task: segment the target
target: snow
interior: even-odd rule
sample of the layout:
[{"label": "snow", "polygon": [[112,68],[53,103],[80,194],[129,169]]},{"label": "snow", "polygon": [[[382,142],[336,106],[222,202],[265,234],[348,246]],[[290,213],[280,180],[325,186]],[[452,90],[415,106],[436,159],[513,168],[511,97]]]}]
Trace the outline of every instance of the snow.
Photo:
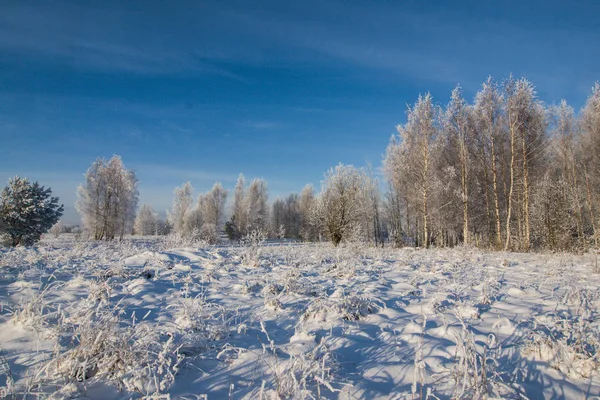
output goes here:
[{"label": "snow", "polygon": [[597,255],[492,253],[467,248],[423,250],[366,248],[359,245],[334,248],[327,244],[270,243],[257,249],[233,246],[190,247],[166,249],[155,239],[138,239],[115,243],[91,243],[62,240],[44,242],[35,248],[0,249],[0,386],[17,395],[39,394],[43,397],[104,399],[140,397],[201,398],[267,399],[276,398],[402,399],[407,398],[582,398],[600,396],[600,380],[598,376],[600,275],[595,269]]}]

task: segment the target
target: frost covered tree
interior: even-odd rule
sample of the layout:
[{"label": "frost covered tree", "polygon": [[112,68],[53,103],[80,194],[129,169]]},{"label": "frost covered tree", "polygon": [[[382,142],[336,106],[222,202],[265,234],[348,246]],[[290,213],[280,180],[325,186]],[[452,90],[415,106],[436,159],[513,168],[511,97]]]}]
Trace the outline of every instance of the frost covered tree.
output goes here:
[{"label": "frost covered tree", "polygon": [[231,236],[239,239],[254,230],[258,230],[266,232],[269,224],[267,203],[268,199],[267,184],[264,179],[254,179],[251,183],[248,188],[245,188],[245,179],[243,174],[240,174],[235,188],[232,209],[232,217],[228,224],[227,231],[233,233]]},{"label": "frost covered tree", "polygon": [[116,237],[122,238],[125,233],[131,231],[134,220],[138,199],[138,181],[134,171],[126,169],[120,157],[115,155],[108,161],[102,158],[98,158],[87,171],[85,175],[85,183],[79,186],[76,206],[86,230],[95,240],[112,240]]},{"label": "frost covered tree", "polygon": [[64,233],[67,227],[64,226],[61,221],[59,221],[51,227],[49,231],[49,233],[53,235],[56,238],[58,238],[62,232],[63,233]]},{"label": "frost covered tree", "polygon": [[596,246],[598,246],[600,235],[597,218],[598,201],[600,196],[600,89],[600,83],[597,82],[593,88],[592,93],[587,100],[585,105],[581,113],[582,147],[580,164],[583,175],[586,194],[586,207],[593,233],[593,239]]},{"label": "frost covered tree", "polygon": [[286,232],[282,237],[291,238],[300,238],[300,232],[301,218],[299,204],[299,195],[292,193],[284,199],[278,198],[273,202],[271,216],[271,233],[273,237],[280,237],[282,232]]},{"label": "frost covered tree", "polygon": [[568,250],[573,247],[572,240],[577,228],[576,221],[572,216],[572,207],[574,203],[572,196],[572,192],[565,190],[567,187],[566,183],[560,175],[554,174],[551,169],[540,179],[536,183],[532,188],[531,197],[532,201],[530,222],[532,230],[531,239],[539,248],[553,250]]},{"label": "frost covered tree", "polygon": [[346,165],[341,164],[329,170],[325,175],[319,200],[318,211],[318,219],[322,225],[324,231],[335,246],[338,246],[342,241],[350,238],[352,231],[360,222],[365,209],[364,194],[365,181],[366,179],[364,172],[351,165]]},{"label": "frost covered tree", "polygon": [[257,178],[252,181],[247,190],[246,196],[246,212],[248,224],[247,225],[247,233],[253,230],[257,230],[266,232],[268,224],[268,210],[267,203],[268,199],[267,184],[264,179]]},{"label": "frost covered tree", "polygon": [[307,184],[302,190],[298,199],[298,205],[300,221],[300,229],[299,234],[303,241],[315,241],[318,237],[318,232],[313,216],[316,211],[316,202],[313,185]]},{"label": "frost covered tree", "polygon": [[292,193],[286,197],[285,202],[285,217],[284,222],[285,236],[289,238],[300,238],[300,232],[301,218],[299,206],[299,197],[297,193]]},{"label": "frost covered tree", "polygon": [[475,97],[474,110],[476,129],[476,136],[478,143],[478,153],[483,179],[482,185],[485,202],[485,211],[487,231],[485,236],[491,236],[490,240],[497,249],[502,246],[501,209],[501,191],[503,187],[500,166],[502,162],[504,143],[504,115],[503,111],[504,103],[504,97],[497,83],[493,78],[489,77]]},{"label": "frost covered tree", "polygon": [[220,182],[217,182],[209,192],[204,196],[204,207],[205,221],[213,225],[217,230],[222,226],[225,210],[225,204],[227,199],[228,191],[224,189]]},{"label": "frost covered tree", "polygon": [[415,233],[418,243],[422,243],[427,247],[430,243],[430,221],[431,212],[430,207],[435,181],[435,146],[439,132],[438,111],[430,94],[420,96],[414,106],[408,108],[406,124],[398,126],[398,137],[392,139],[388,148],[384,162],[384,169],[387,174],[388,182],[398,186],[394,188],[394,194],[401,190],[406,194],[407,207],[411,210],[418,210],[420,217],[417,221],[415,217]]},{"label": "frost covered tree", "polygon": [[516,216],[518,245],[524,250],[529,250],[531,238],[530,219],[531,175],[535,171],[534,167],[545,144],[546,117],[544,108],[537,99],[533,85],[527,79],[514,80],[511,76],[505,84],[506,102],[506,120],[509,137],[510,157],[507,201],[506,222],[505,228],[506,236],[504,249],[508,250],[511,245],[511,239],[514,235],[512,229],[512,220],[515,215],[513,211],[515,200],[519,208]]},{"label": "frost covered tree", "polygon": [[31,245],[39,240],[42,234],[48,231],[52,226],[58,222],[64,211],[63,205],[58,205],[58,198],[51,196],[51,189],[40,186],[38,182],[30,183],[27,178],[21,178],[17,176],[9,180],[8,184],[0,194],[0,235],[8,237],[10,246],[25,245]]},{"label": "frost covered tree", "polygon": [[564,189],[565,195],[571,198],[573,202],[572,214],[575,220],[576,238],[580,245],[584,245],[584,215],[582,187],[578,163],[580,156],[579,146],[580,140],[579,134],[580,134],[579,122],[573,108],[567,104],[566,100],[562,100],[559,105],[552,108],[551,113],[553,117],[551,146],[550,147],[552,157],[550,161],[555,167],[556,171],[555,175],[561,177],[561,182],[565,185]]},{"label": "frost covered tree", "polygon": [[404,242],[404,234],[410,235],[411,223],[411,201],[410,197],[411,193],[408,189],[410,183],[408,177],[409,160],[406,148],[400,146],[400,140],[396,135],[392,135],[383,160],[383,170],[388,183],[388,190],[386,194],[385,213],[389,228],[390,239],[395,246],[401,246]]},{"label": "frost covered tree", "polygon": [[205,222],[205,216],[203,211],[204,201],[204,196],[200,195],[197,203],[186,212],[184,216],[183,230],[181,233],[182,236],[190,238],[193,237],[199,238],[200,231]]},{"label": "frost covered tree", "polygon": [[471,105],[463,98],[459,86],[455,89],[443,113],[438,114],[430,96],[421,96],[408,112],[407,122],[398,127],[398,134],[390,140],[383,162],[383,169],[389,185],[383,208],[388,237],[395,245],[402,245],[407,239],[418,245],[450,246],[462,243],[499,249],[528,251],[533,248],[564,250],[600,244],[598,213],[600,202],[600,84],[596,84],[582,111],[578,114],[564,101],[557,106],[547,107],[537,97],[533,84],[524,78],[516,79],[511,76],[499,85],[491,76],[485,81]]},{"label": "frost covered tree", "polygon": [[187,212],[185,216],[184,229],[184,236],[187,237],[203,240],[211,244],[217,243],[218,235],[217,225],[213,222],[219,218],[217,210],[212,207],[216,204],[212,203],[214,199],[210,191],[206,193],[199,195],[196,205]]},{"label": "frost covered tree", "polygon": [[[464,244],[469,244],[470,234],[469,222],[470,218],[470,195],[473,182],[471,174],[473,160],[474,138],[475,133],[472,108],[463,97],[461,87],[457,86],[453,91],[448,105],[443,116],[443,131],[444,147],[442,153],[444,157],[444,165],[450,167],[454,174],[446,174],[447,170],[442,172],[448,177],[454,178],[455,182],[450,182],[454,188],[460,188],[451,193],[449,201],[453,203],[459,199],[462,212],[462,239]],[[446,207],[454,211],[456,207]]]},{"label": "frost covered tree", "polygon": [[209,244],[216,244],[219,239],[219,234],[216,225],[210,222],[205,222],[201,227],[199,231],[199,238]]},{"label": "frost covered tree", "polygon": [[180,235],[184,235],[186,221],[186,217],[192,208],[193,202],[193,188],[189,180],[180,187],[175,188],[174,193],[174,198],[172,208],[168,213],[168,218],[173,228],[174,233]]},{"label": "frost covered tree", "polygon": [[271,212],[271,234],[274,238],[278,236],[278,232],[281,227],[285,228],[284,224],[285,214],[285,202],[278,196],[274,201],[272,205]]},{"label": "frost covered tree", "polygon": [[245,179],[243,174],[240,174],[235,187],[231,215],[231,219],[227,225],[228,236],[232,239],[238,239],[245,234],[247,225],[247,211],[245,205]]},{"label": "frost covered tree", "polygon": [[205,193],[199,195],[196,204],[194,204],[193,197],[193,188],[190,182],[187,182],[183,185],[175,189],[172,210],[168,212],[168,219],[172,225],[175,233],[183,237],[202,239],[214,244],[218,238],[218,233],[223,221],[225,204],[227,196],[227,192],[219,182],[215,183],[212,189]]},{"label": "frost covered tree", "polygon": [[381,217],[381,197],[378,180],[373,177],[371,165],[364,174],[365,179],[364,184],[364,192],[362,197],[366,203],[365,211],[363,215],[363,232],[366,239],[370,241],[372,240],[376,246],[384,244],[382,220]]},{"label": "frost covered tree", "polygon": [[154,212],[153,208],[149,205],[143,205],[139,211],[136,217],[134,224],[134,230],[136,234],[145,236],[158,234],[159,224],[158,218],[158,214]]}]

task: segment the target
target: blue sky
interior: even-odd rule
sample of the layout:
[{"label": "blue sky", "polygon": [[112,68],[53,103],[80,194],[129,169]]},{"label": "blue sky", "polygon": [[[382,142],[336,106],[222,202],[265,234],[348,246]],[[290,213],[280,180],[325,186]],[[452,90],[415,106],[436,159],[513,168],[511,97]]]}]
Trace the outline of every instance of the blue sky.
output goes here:
[{"label": "blue sky", "polygon": [[6,182],[11,175],[26,176],[52,188],[65,204],[67,222],[78,221],[73,206],[76,188],[89,164],[98,156],[121,155],[127,167],[135,169],[140,179],[140,200],[162,211],[170,206],[173,188],[190,179],[197,193],[209,189],[217,179],[231,189],[240,171],[248,178],[263,177],[268,181],[271,198],[300,190],[307,182],[319,187],[324,171],[339,162],[360,165],[371,162],[376,170],[395,126],[405,120],[405,108],[422,92],[430,91],[438,103],[446,104],[452,88],[459,82],[470,99],[488,74],[501,79],[511,73],[532,79],[542,100],[555,103],[564,97],[577,108],[582,106],[595,80],[600,80],[600,26],[597,21],[599,1],[351,1],[104,1],[0,1],[0,180]]}]

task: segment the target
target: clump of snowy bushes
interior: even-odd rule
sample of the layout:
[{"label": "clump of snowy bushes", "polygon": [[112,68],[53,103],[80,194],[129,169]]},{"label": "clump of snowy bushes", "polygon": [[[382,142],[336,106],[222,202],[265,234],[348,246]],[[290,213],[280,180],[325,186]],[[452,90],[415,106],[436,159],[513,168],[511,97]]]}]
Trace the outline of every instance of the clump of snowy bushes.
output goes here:
[{"label": "clump of snowy bushes", "polygon": [[51,359],[41,370],[47,383],[58,383],[65,385],[78,382],[84,384],[92,379],[111,383],[119,389],[147,396],[167,391],[175,379],[175,376],[184,357],[179,352],[180,346],[174,333],[162,331],[143,321],[123,320],[118,309],[100,309],[96,310],[85,309],[70,315],[64,315],[58,329],[58,336],[54,353]]},{"label": "clump of snowy bushes", "polygon": [[600,370],[600,329],[596,326],[591,325],[590,320],[581,316],[574,316],[565,311],[554,315],[536,317],[534,328],[530,332],[523,350],[524,355],[534,355],[547,362],[554,368],[569,376],[588,378]]},{"label": "clump of snowy bushes", "polygon": [[[339,391],[334,388],[335,381],[334,372],[336,363],[323,338],[319,343],[314,345],[310,350],[296,354],[290,354],[287,359],[281,360],[274,351],[270,356],[266,347],[263,348],[266,355],[264,360],[273,376],[276,398],[293,398],[306,399],[315,398],[313,394],[315,391],[319,399],[328,392],[332,394]],[[270,398],[262,386],[259,398]]]},{"label": "clump of snowy bushes", "polygon": [[38,291],[29,301],[25,301],[14,311],[13,321],[34,329],[47,340],[54,340],[54,349],[49,359],[41,365],[30,383],[43,391],[47,386],[59,386],[66,390],[83,390],[87,384],[102,382],[114,385],[117,389],[149,396],[166,392],[175,380],[175,376],[184,357],[180,352],[181,344],[181,335],[178,331],[161,329],[133,315],[125,319],[125,308],[119,303],[111,305],[109,300],[111,289],[107,284],[89,282],[89,296],[86,300],[65,306],[55,304],[47,298],[50,292],[58,290],[58,285],[49,285]]},{"label": "clump of snowy bushes", "polygon": [[381,309],[385,308],[385,304],[381,301],[372,297],[356,295],[346,295],[342,293],[336,293],[328,298],[317,298],[310,303],[299,321],[301,325],[311,320],[322,321],[339,318],[348,321],[357,321]]}]

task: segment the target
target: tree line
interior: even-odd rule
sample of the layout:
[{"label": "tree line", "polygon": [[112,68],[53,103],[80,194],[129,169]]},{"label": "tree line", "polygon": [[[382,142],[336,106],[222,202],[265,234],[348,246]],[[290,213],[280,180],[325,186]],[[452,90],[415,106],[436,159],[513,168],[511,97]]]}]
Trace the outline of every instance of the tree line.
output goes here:
[{"label": "tree line", "polygon": [[385,175],[389,183],[387,213],[392,239],[398,244],[407,242],[422,246],[450,246],[462,243],[498,249],[527,251],[533,248],[564,250],[599,244],[597,212],[600,197],[600,87],[597,83],[579,114],[563,100],[557,105],[547,106],[538,99],[533,85],[526,79],[515,79],[511,76],[502,83],[488,77],[470,105],[464,98],[460,87],[455,88],[446,107],[436,106],[430,94],[423,95],[407,110],[407,123],[398,127],[398,135],[391,138],[383,163]]},{"label": "tree line", "polygon": [[311,241],[327,239],[336,245],[347,240],[360,240],[376,245],[415,246],[419,247],[469,245],[501,250],[528,251],[532,249],[575,250],[597,245],[600,237],[597,211],[600,205],[600,86],[596,83],[581,112],[577,112],[563,100],[556,105],[546,105],[539,99],[531,81],[511,77],[499,82],[490,77],[482,85],[471,103],[466,100],[459,85],[453,90],[447,105],[436,104],[430,94],[421,95],[408,109],[406,121],[391,138],[383,160],[383,175],[388,186],[384,190],[369,169],[340,164],[326,172],[319,194],[309,184],[302,191],[274,201],[268,213],[266,182],[256,179],[244,192],[244,179],[241,175],[235,190],[230,220],[224,225],[231,238],[239,238],[253,229],[267,230],[274,237],[286,237]]},{"label": "tree line", "polygon": [[78,187],[76,207],[81,217],[84,230],[91,239],[98,240],[121,239],[124,234],[153,235],[175,234],[181,237],[198,239],[215,244],[223,232],[230,240],[242,240],[248,235],[259,231],[262,235],[280,238],[289,238],[306,241],[331,240],[336,245],[345,240],[357,240],[368,241],[374,237],[375,243],[384,244],[383,222],[379,220],[380,198],[378,183],[367,170],[340,164],[326,173],[321,193],[316,194],[312,185],[306,185],[300,194],[293,193],[284,198],[277,198],[269,205],[267,182],[261,178],[255,178],[247,185],[244,175],[240,174],[233,192],[231,203],[227,208],[228,191],[218,182],[208,191],[195,198],[193,187],[189,181],[174,189],[172,206],[166,213],[166,218],[162,220],[150,205],[144,203],[136,214],[138,199],[138,181],[134,171],[126,169],[120,157],[115,155],[109,160],[98,158],[85,173],[85,182]]},{"label": "tree line", "polygon": [[[499,82],[490,77],[482,85],[471,103],[466,100],[459,85],[454,89],[447,104],[437,105],[429,93],[422,95],[408,108],[406,121],[391,138],[383,159],[383,186],[370,169],[340,164],[326,172],[318,194],[311,185],[269,204],[267,181],[258,177],[248,184],[241,173],[228,204],[228,191],[218,182],[208,191],[195,198],[190,181],[175,189],[173,203],[164,220],[148,204],[138,210],[138,181],[134,171],[126,169],[119,156],[96,160],[85,174],[85,181],[78,189],[77,209],[80,214],[85,232],[94,240],[111,240],[132,233],[143,235],[163,235],[171,233],[216,243],[222,233],[232,240],[241,240],[247,235],[258,232],[273,237],[312,241],[329,240],[334,244],[359,241],[377,245],[436,247],[466,245],[501,250],[581,250],[597,245],[600,238],[598,215],[600,196],[600,85],[596,83],[582,110],[577,112],[563,100],[558,105],[546,105],[539,99],[531,81],[511,77]],[[62,210],[53,197],[54,211],[47,209],[48,220],[36,232],[60,217]],[[0,228],[7,226],[7,212],[0,209]],[[10,191],[4,190],[2,204],[10,204]]]}]

